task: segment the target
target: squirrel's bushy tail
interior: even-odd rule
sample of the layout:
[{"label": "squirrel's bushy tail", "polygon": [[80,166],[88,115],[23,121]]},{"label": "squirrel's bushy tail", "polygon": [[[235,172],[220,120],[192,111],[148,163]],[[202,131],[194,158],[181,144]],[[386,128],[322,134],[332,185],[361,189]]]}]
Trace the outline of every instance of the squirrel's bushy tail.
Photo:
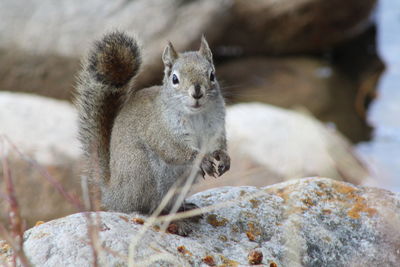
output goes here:
[{"label": "squirrel's bushy tail", "polygon": [[89,178],[93,179],[100,178],[100,183],[107,183],[110,178],[109,164],[110,156],[110,139],[114,120],[119,111],[129,89],[130,82],[137,74],[141,63],[141,59],[139,47],[134,39],[121,32],[113,32],[106,35],[100,40],[95,43],[88,56],[84,61],[78,79],[76,102],[79,118],[79,138],[82,144],[85,155],[87,159]]}]

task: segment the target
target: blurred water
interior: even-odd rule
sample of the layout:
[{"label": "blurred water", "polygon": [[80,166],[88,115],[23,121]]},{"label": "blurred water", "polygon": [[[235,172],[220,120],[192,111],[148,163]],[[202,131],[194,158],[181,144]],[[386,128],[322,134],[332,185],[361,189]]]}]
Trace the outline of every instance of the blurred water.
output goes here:
[{"label": "blurred water", "polygon": [[379,6],[377,19],[378,23],[378,47],[379,53],[383,60],[386,64],[387,68],[380,80],[378,91],[378,98],[373,102],[369,111],[368,118],[370,124],[375,127],[372,140],[358,145],[357,150],[361,156],[371,168],[378,180],[375,185],[400,192],[400,0],[381,0]]}]

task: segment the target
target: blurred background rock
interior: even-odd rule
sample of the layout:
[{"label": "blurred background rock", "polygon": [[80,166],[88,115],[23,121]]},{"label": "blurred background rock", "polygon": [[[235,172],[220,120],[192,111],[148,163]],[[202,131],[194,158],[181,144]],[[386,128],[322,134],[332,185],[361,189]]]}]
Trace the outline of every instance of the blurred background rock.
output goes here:
[{"label": "blurred background rock", "polygon": [[[0,6],[0,90],[10,92],[0,92],[0,134],[5,135],[25,154],[35,159],[46,168],[70,190],[79,194],[80,186],[79,178],[80,166],[79,146],[76,140],[75,110],[71,104],[76,73],[81,59],[91,42],[108,30],[119,29],[137,36],[143,48],[144,65],[137,81],[138,86],[146,86],[161,82],[162,74],[161,52],[169,39],[179,51],[197,49],[201,33],[205,34],[213,50],[219,80],[228,104],[233,106],[228,109],[227,125],[233,169],[220,180],[203,180],[195,190],[224,185],[265,185],[288,179],[309,176],[325,176],[358,184],[371,183],[393,189],[392,181],[398,179],[399,171],[395,174],[400,152],[391,152],[391,158],[384,158],[392,146],[400,147],[399,108],[393,108],[400,100],[399,94],[394,92],[395,82],[386,83],[386,99],[392,108],[375,116],[370,113],[370,104],[375,99],[378,85],[386,64],[390,61],[388,73],[398,74],[400,47],[390,33],[378,39],[379,34],[399,27],[400,5],[394,0],[329,0],[280,0],[193,0],[71,1],[32,0],[18,1],[2,0]],[[7,150],[23,212],[31,225],[36,220],[47,220],[72,212],[72,207],[60,198],[42,175],[8,145]],[[379,127],[382,121],[391,127]],[[1,209],[5,210],[6,202],[2,200]],[[246,102],[259,102],[264,104],[242,104]],[[382,173],[382,165],[390,167]],[[388,114],[393,120],[383,120]],[[58,99],[62,101],[44,98],[36,95]]]}]

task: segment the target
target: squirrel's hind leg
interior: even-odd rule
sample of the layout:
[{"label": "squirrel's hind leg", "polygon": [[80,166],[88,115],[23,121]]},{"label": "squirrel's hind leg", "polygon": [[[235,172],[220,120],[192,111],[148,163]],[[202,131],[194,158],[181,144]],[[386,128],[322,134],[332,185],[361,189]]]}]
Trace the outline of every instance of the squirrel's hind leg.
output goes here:
[{"label": "squirrel's hind leg", "polygon": [[[196,227],[196,223],[200,222],[198,221],[203,218],[203,214],[199,214],[201,215],[197,215],[190,217],[182,219],[172,220],[167,230],[169,233],[176,234],[182,236],[188,236]],[[186,212],[191,211],[189,210],[199,209],[199,208],[196,204],[188,202],[185,201],[178,210],[177,213]],[[165,215],[170,214],[170,210],[164,210],[161,214],[161,215]]]},{"label": "squirrel's hind leg", "polygon": [[[178,213],[181,212],[186,212],[197,209],[200,209],[200,207],[195,204],[190,202],[184,201],[180,208],[178,209]],[[191,217],[187,218],[190,219],[197,222],[202,218],[204,217],[204,214],[198,214],[200,215],[195,215]]]}]

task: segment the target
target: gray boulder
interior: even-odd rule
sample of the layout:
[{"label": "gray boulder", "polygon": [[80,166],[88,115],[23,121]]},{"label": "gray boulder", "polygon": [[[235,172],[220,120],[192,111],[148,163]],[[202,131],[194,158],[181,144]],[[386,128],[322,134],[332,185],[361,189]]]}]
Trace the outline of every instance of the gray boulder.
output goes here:
[{"label": "gray boulder", "polygon": [[364,31],[371,22],[371,16],[376,4],[377,0],[352,0],[348,1],[338,0],[323,1],[317,0],[303,0],[299,1],[287,0],[260,0],[256,1],[234,0],[232,11],[232,20],[228,31],[221,39],[220,43],[228,53],[234,51],[238,53],[253,55],[257,53],[278,54],[299,53],[321,51],[328,49]]},{"label": "gray boulder", "polygon": [[[192,196],[189,200],[203,208],[214,205],[221,205],[206,213],[198,223],[192,223],[193,232],[186,237],[159,232],[156,227],[149,227],[142,236],[140,232],[146,227],[138,223],[140,215],[108,212],[91,213],[92,218],[99,223],[97,246],[98,261],[101,266],[126,266],[129,258],[129,245],[135,266],[205,266],[214,264],[228,266],[248,266],[249,262],[260,263],[264,266],[396,266],[400,260],[399,246],[400,242],[400,233],[398,229],[400,222],[400,195],[376,188],[359,187],[325,178],[310,178],[296,180],[258,189],[254,187],[226,187],[209,190]],[[25,232],[24,239],[24,251],[31,262],[36,266],[90,266],[93,262],[93,252],[88,235],[87,216],[81,213],[72,215],[37,226]],[[11,251],[3,247],[0,256],[9,261]]]},{"label": "gray boulder", "polygon": [[[205,33],[211,45],[216,37],[222,35],[222,31],[226,26],[232,1],[228,0],[183,1],[179,0],[166,1],[162,0],[106,1],[81,1],[77,0],[63,1],[39,0],[17,1],[0,1],[0,16],[2,20],[0,27],[0,63],[9,65],[7,69],[0,68],[0,88],[3,90],[32,92],[32,87],[27,87],[27,84],[34,84],[36,91],[44,95],[62,98],[71,96],[67,92],[72,91],[73,77],[79,66],[78,62],[94,39],[101,37],[105,32],[118,29],[137,36],[143,48],[143,64],[138,86],[146,85],[161,81],[162,75],[161,53],[168,40],[172,40],[178,51],[199,48],[201,34]],[[64,76],[59,75],[60,70],[64,71]]]}]

